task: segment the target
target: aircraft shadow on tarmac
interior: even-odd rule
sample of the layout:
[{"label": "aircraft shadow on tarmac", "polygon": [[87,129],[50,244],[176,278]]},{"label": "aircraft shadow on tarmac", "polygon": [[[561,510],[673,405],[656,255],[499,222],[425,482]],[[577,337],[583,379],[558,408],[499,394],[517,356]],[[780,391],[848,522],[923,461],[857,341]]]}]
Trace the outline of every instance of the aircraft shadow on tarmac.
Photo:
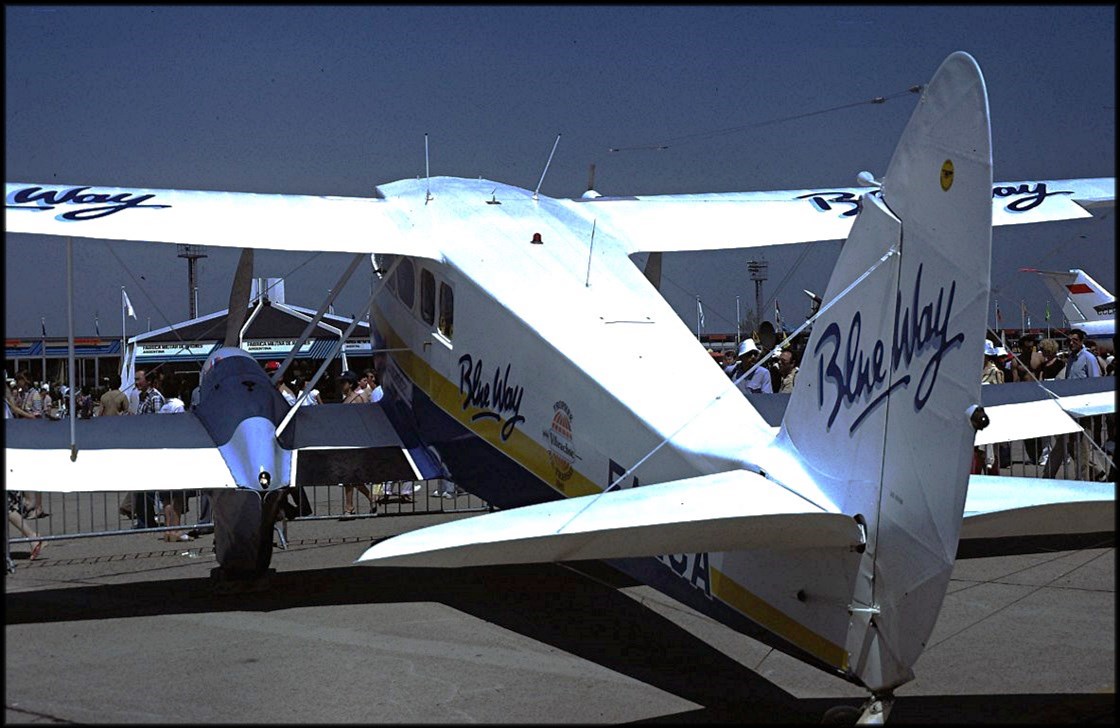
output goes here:
[{"label": "aircraft shadow on tarmac", "polygon": [[[798,699],[616,588],[636,584],[603,564],[579,561],[570,569],[555,565],[542,565],[433,570],[345,567],[274,573],[268,591],[233,595],[213,595],[205,578],[176,579],[11,593],[6,595],[6,621],[8,625],[226,611],[270,611],[314,606],[416,602],[436,602],[560,649],[704,707],[644,721],[648,723],[818,723],[828,707],[860,704],[853,698]],[[897,700],[890,716],[891,722],[1069,722],[1112,723],[1115,717],[1114,694],[1006,695],[901,697]]]}]

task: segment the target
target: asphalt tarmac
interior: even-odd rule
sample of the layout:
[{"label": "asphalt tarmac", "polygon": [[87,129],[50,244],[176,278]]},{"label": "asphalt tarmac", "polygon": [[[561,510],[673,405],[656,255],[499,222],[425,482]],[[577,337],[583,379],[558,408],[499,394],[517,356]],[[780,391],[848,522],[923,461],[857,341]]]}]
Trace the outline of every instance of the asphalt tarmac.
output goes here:
[{"label": "asphalt tarmac", "polygon": [[[775,723],[818,723],[828,707],[862,703],[861,689],[798,662],[594,563],[446,570],[383,569],[351,564],[371,540],[467,514],[298,522],[288,527],[289,549],[274,552],[271,585],[264,592],[234,595],[212,594],[208,577],[215,564],[212,535],[178,546],[141,534],[49,542],[39,561],[27,561],[27,544],[13,545],[17,568],[6,580],[5,723],[343,723]],[[899,690],[889,722],[1113,723],[1115,719],[1115,549],[1111,540],[1105,546],[959,560],[931,643],[915,667],[917,678]]]}]

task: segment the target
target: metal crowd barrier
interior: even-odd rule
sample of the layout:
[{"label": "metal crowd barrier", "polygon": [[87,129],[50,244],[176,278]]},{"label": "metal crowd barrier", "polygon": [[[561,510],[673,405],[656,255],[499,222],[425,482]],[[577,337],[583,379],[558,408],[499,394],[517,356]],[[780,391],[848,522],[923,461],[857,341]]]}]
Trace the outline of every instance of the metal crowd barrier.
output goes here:
[{"label": "metal crowd barrier", "polygon": [[1116,421],[1112,417],[1094,416],[1077,419],[1083,430],[1079,432],[992,445],[995,456],[995,468],[988,472],[1003,476],[1098,481],[1113,480],[1115,475],[1114,430]]},{"label": "metal crowd barrier", "polygon": [[[157,533],[171,531],[207,530],[213,523],[200,521],[204,491],[186,491],[186,510],[177,526],[166,525],[162,505],[156,490],[135,494],[118,492],[21,494],[24,506],[33,505],[37,494],[41,500],[41,509],[46,515],[39,518],[25,518],[24,523],[38,532],[38,536],[24,536],[13,526],[9,525],[9,544],[118,535],[128,533]],[[377,516],[419,515],[437,513],[481,512],[491,510],[486,502],[444,480],[428,480],[366,484],[377,501]],[[349,515],[344,512],[343,486],[338,485],[303,486],[310,512],[285,521],[373,518],[368,499],[358,491],[354,491],[355,514]],[[120,512],[123,504],[130,505],[135,513],[138,501],[147,501],[145,524]]]},{"label": "metal crowd barrier", "polygon": [[[199,522],[203,491],[187,491],[187,509],[179,526],[166,525],[157,492],[151,491],[141,496],[151,501],[153,511],[142,528],[135,519],[120,514],[121,502],[129,495],[118,492],[76,493],[38,493],[45,517],[25,520],[39,535],[23,537],[13,525],[8,528],[8,544],[117,535],[125,533],[204,530],[213,524]],[[1105,481],[1115,477],[1113,445],[1115,421],[1112,417],[1085,417],[1079,421],[1093,436],[1094,447],[1084,432],[992,445],[995,467],[984,472],[1009,476]],[[491,510],[486,502],[457,488],[446,479],[366,484],[378,501],[378,516],[478,512]],[[303,487],[311,512],[286,521],[372,518],[368,499],[359,491],[354,491],[355,514],[344,514],[343,485],[320,485]],[[31,502],[36,494],[24,493],[23,503]],[[279,530],[281,548],[285,547],[285,533]]]}]

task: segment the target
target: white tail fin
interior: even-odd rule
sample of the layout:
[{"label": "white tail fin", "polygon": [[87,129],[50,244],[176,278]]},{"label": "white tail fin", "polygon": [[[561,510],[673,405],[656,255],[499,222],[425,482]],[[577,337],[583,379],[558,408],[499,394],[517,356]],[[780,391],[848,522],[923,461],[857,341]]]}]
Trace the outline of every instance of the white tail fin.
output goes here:
[{"label": "white tail fin", "polygon": [[1115,313],[1115,297],[1081,269],[1072,269],[1067,272],[1030,269],[1022,270],[1040,275],[1052,297],[1058,302],[1062,312],[1070,326],[1085,328],[1086,324],[1106,322],[1114,329]]},{"label": "white tail fin", "polygon": [[[863,514],[868,541],[854,592],[846,647],[852,671],[872,690],[885,690],[905,682],[934,625],[955,559],[969,474],[974,433],[967,410],[979,402],[985,320],[989,291],[992,174],[988,109],[984,80],[972,56],[958,52],[946,59],[925,90],[884,175],[881,197],[867,195],[830,280],[823,313],[815,323],[778,441],[801,459],[822,495],[847,514]],[[837,300],[859,278],[859,283]]]}]

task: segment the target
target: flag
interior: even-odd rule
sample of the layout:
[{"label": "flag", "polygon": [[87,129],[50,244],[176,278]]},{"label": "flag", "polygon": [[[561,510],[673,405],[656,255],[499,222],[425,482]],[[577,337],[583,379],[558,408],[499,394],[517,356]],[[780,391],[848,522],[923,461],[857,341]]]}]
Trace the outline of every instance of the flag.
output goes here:
[{"label": "flag", "polygon": [[47,334],[45,326],[45,317],[41,318],[41,326],[42,338],[46,338]]},{"label": "flag", "polygon": [[782,323],[780,311],[779,303],[777,299],[775,299],[775,322],[776,326],[779,331],[784,331],[784,327]]},{"label": "flag", "polygon": [[122,305],[128,316],[132,317],[134,319],[138,318],[137,317],[134,310],[129,298],[123,286],[122,287],[122,294],[123,300]]},{"label": "flag", "polygon": [[702,328],[705,325],[704,316],[700,297],[697,295],[697,312],[699,324]]},{"label": "flag", "polygon": [[1045,319],[1048,323],[1051,317],[1049,301],[1047,299],[1046,303],[1045,314]]},{"label": "flag", "polygon": [[996,319],[999,324],[1002,324],[1003,320],[1002,314],[997,300],[995,306],[995,311]]},{"label": "flag", "polygon": [[99,321],[99,317],[95,313],[95,331],[98,338],[100,338]]}]

